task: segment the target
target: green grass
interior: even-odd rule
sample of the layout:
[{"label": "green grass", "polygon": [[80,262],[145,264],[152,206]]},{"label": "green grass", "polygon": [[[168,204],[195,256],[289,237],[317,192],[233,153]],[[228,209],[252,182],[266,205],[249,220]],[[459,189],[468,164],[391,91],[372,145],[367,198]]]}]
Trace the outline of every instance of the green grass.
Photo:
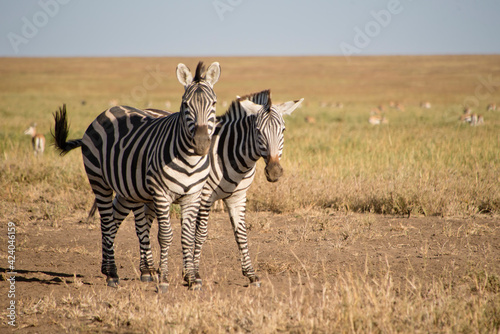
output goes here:
[{"label": "green grass", "polygon": [[[215,86],[219,102],[219,113],[224,112],[221,101],[230,101],[236,96],[271,87],[274,102],[305,97],[304,106],[288,118],[283,164],[286,174],[278,184],[268,184],[260,171],[249,193],[249,209],[291,212],[298,207],[328,207],[349,211],[403,214],[446,215],[467,215],[492,212],[497,214],[500,209],[500,187],[496,186],[500,180],[500,112],[485,112],[486,104],[500,100],[500,90],[497,86],[490,92],[482,88],[478,107],[474,111],[484,114],[485,124],[476,128],[458,122],[466,98],[474,97],[481,78],[497,78],[500,73],[500,56],[464,56],[458,57],[382,57],[353,58],[349,63],[343,58],[314,57],[310,58],[221,58],[222,78]],[[151,58],[81,59],[5,59],[0,59],[0,115],[3,119],[0,128],[0,162],[2,169],[0,198],[4,201],[16,201],[29,191],[25,188],[41,188],[39,192],[48,193],[71,187],[85,203],[89,202],[89,189],[82,171],[80,153],[74,152],[63,158],[57,157],[50,146],[50,130],[53,126],[52,114],[62,103],[67,103],[71,127],[70,138],[80,137],[93,119],[109,106],[110,100],[139,107],[151,106],[163,109],[167,100],[172,103],[172,111],[178,109],[182,88],[174,76],[175,65],[181,60],[193,69],[198,59]],[[48,138],[47,152],[38,164],[32,161],[28,138],[21,133],[33,122],[38,123],[38,130]],[[401,101],[407,108],[404,113],[388,107],[385,114],[390,124],[371,126],[367,121],[370,110],[379,105],[388,105],[389,101]],[[419,102],[430,100],[434,104],[431,110],[420,109]],[[321,106],[341,101],[345,106],[341,109]],[[305,116],[315,117],[316,122],[312,124],[304,122]],[[19,187],[17,195],[12,193],[11,187]],[[150,73],[161,73],[153,80]],[[214,59],[203,59],[208,63]]]}]

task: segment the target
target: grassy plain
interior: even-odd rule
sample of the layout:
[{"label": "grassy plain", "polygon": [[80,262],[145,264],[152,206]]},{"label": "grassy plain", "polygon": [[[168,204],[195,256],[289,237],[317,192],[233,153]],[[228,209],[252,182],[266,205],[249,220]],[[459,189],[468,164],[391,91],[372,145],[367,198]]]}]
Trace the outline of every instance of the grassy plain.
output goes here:
[{"label": "grassy plain", "polygon": [[[126,278],[120,290],[106,290],[100,269],[99,223],[81,223],[93,200],[84,172],[80,152],[74,152],[61,159],[49,145],[53,111],[66,102],[71,125],[70,138],[80,138],[91,121],[112,102],[142,107],[178,109],[183,89],[174,75],[177,62],[183,62],[193,69],[199,58],[140,58],[0,59],[0,207],[3,227],[10,221],[16,222],[18,249],[18,329],[23,332],[264,332],[486,332],[497,333],[500,327],[499,213],[500,209],[500,111],[485,111],[488,103],[500,103],[500,56],[432,56],[422,57],[327,57],[203,58],[204,62],[220,61],[223,75],[215,87],[218,98],[218,113],[224,113],[223,104],[236,96],[271,88],[274,102],[305,98],[304,106],[286,119],[284,176],[277,184],[266,183],[261,164],[248,201],[250,240],[256,265],[265,282],[262,290],[246,289],[238,267],[236,250],[225,214],[216,214],[204,265],[207,276],[206,288],[199,294],[188,292],[178,280],[168,296],[157,296],[151,287],[139,284],[135,271],[137,245],[131,224],[124,226],[120,273]],[[44,157],[36,159],[31,152],[30,139],[22,133],[33,121],[49,142]],[[474,128],[459,121],[465,103],[484,116],[485,124]],[[371,110],[382,105],[389,123],[373,127],[367,122]],[[389,107],[389,101],[404,103],[405,112]],[[432,109],[420,109],[421,101],[431,101]],[[2,247],[7,248],[6,232],[0,236]],[[6,285],[2,284],[0,294],[7,296]],[[1,325],[8,327],[5,315]],[[170,252],[179,259],[178,250]],[[316,122],[305,122],[311,116]],[[232,248],[232,257],[225,255]]]}]

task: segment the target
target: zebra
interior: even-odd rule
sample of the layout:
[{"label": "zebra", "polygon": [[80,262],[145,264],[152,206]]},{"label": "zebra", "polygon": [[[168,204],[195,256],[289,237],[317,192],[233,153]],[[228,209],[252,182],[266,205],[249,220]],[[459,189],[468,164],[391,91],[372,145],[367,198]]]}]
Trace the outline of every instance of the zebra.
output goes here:
[{"label": "zebra", "polygon": [[[190,288],[196,289],[192,252],[194,243],[195,221],[200,201],[201,191],[209,175],[210,167],[208,154],[216,123],[216,95],[212,89],[220,76],[220,65],[215,61],[206,71],[201,61],[193,77],[188,67],[181,63],[177,67],[177,78],[185,88],[180,111],[164,117],[154,117],[144,111],[126,106],[115,106],[101,113],[87,129],[82,139],[67,141],[68,129],[65,105],[55,115],[55,135],[56,147],[64,154],[81,145],[85,169],[101,216],[102,258],[101,272],[106,276],[107,286],[116,287],[119,283],[114,254],[114,240],[120,224],[131,210],[134,214],[137,227],[146,226],[146,211],[144,203],[149,202],[159,223],[158,240],[161,248],[158,292],[168,291],[168,253],[173,237],[169,213],[170,205],[175,202],[181,205],[181,237],[185,278]],[[147,235],[136,228],[139,238],[149,238],[149,230]],[[141,273],[150,268],[141,263]],[[113,200],[113,190],[116,194]]]},{"label": "zebra", "polygon": [[217,200],[222,199],[226,205],[236,241],[240,252],[242,271],[243,275],[249,279],[251,284],[261,286],[251,261],[248,244],[245,217],[247,192],[251,185],[255,176],[256,166],[257,161],[262,157],[266,165],[264,172],[268,182],[277,182],[284,172],[280,162],[283,153],[285,124],[283,116],[289,115],[300,106],[304,99],[296,100],[278,104],[272,104],[270,90],[260,92],[241,97],[234,101],[226,113],[218,118],[218,124],[214,134],[210,152],[210,175],[202,191],[200,208],[197,216],[194,256],[194,268],[197,281],[201,287],[202,282],[199,272],[199,266],[202,247],[207,238],[207,232],[208,220],[212,204]]},{"label": "zebra", "polygon": [[[304,99],[286,102],[278,105],[271,105],[270,89],[261,92],[239,97],[232,103],[224,115],[217,117],[217,126],[213,136],[209,155],[211,167],[209,177],[202,190],[201,203],[196,222],[196,231],[194,251],[194,268],[197,286],[201,287],[202,281],[199,271],[199,266],[202,247],[207,238],[208,222],[209,214],[213,203],[219,199],[223,200],[227,208],[237,244],[240,252],[243,275],[247,277],[252,285],[260,286],[260,282],[252,265],[249,252],[245,220],[246,194],[254,179],[257,161],[262,157],[266,161],[265,174],[269,182],[277,182],[283,173],[283,169],[279,163],[283,149],[285,124],[282,116],[290,114],[301,104]],[[141,247],[141,263],[148,262],[152,268],[152,256],[149,238],[140,239]],[[145,235],[149,235],[149,230],[155,217],[154,211],[146,203],[145,208],[148,223],[144,226],[139,227]],[[161,117],[159,110],[143,111],[152,112],[152,117]]]}]

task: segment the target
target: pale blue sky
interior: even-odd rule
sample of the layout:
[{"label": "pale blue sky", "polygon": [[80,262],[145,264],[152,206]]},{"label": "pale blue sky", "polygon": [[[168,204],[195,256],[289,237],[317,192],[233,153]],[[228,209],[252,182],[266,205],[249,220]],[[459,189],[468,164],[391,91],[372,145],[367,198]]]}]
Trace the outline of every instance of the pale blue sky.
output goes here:
[{"label": "pale blue sky", "polygon": [[171,1],[151,0],[135,1],[101,0],[0,0],[0,56],[222,56],[245,55],[325,55],[444,54],[500,54],[500,0],[308,0],[183,0]]}]

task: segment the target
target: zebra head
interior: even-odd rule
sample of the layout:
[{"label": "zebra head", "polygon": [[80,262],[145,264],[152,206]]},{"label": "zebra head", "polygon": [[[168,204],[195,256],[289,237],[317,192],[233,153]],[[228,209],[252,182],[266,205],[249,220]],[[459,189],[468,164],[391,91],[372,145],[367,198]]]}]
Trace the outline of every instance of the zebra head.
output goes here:
[{"label": "zebra head", "polygon": [[188,135],[191,140],[191,144],[195,154],[203,156],[207,154],[210,148],[211,138],[215,128],[215,123],[216,95],[213,89],[214,84],[218,81],[221,71],[219,63],[215,62],[209,66],[207,71],[201,61],[197,66],[194,79],[188,67],[181,63],[177,67],[177,76],[180,83],[184,85],[185,89],[180,110],[181,115]]},{"label": "zebra head", "polygon": [[280,164],[284,142],[284,138],[285,124],[283,116],[291,114],[304,100],[291,101],[276,105],[271,104],[270,91],[263,91],[263,92],[251,95],[244,98],[240,98],[240,104],[247,113],[255,115],[255,136],[257,153],[264,158],[266,164],[265,171],[266,178],[270,182],[277,182],[283,173],[283,169]]}]

